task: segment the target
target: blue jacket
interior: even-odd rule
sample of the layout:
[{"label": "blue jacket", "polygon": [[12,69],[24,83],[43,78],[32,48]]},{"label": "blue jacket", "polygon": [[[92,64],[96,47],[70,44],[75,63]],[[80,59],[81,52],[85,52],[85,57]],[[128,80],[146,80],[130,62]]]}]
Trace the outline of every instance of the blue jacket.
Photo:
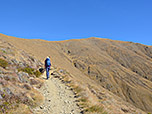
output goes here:
[{"label": "blue jacket", "polygon": [[50,58],[46,58],[45,63],[45,67],[50,67],[51,65]]}]

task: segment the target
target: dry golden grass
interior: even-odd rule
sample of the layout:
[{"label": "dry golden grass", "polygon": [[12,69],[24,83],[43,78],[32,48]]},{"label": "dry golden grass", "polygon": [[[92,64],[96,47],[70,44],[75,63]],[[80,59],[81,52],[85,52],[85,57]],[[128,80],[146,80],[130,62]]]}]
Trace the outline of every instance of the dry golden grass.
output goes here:
[{"label": "dry golden grass", "polygon": [[[68,82],[67,85],[72,88],[72,89],[76,96],[78,96],[77,102],[78,102],[79,107],[83,108],[84,112],[87,114],[95,113],[100,114],[107,114],[107,113],[103,111],[103,106],[99,105],[94,105],[91,103],[90,102],[88,99],[88,97],[92,97],[90,96],[86,97],[86,95],[84,94],[86,90],[87,89],[82,88],[78,81],[74,80],[70,77],[72,75],[68,72],[65,72],[67,73],[63,75],[62,73],[62,79],[64,82]],[[59,71],[61,69],[58,69],[58,73]]]},{"label": "dry golden grass", "polygon": [[30,109],[27,105],[23,104],[19,104],[17,108],[9,110],[8,113],[9,114],[32,114],[31,110]]},{"label": "dry golden grass", "polygon": [[[42,102],[44,99],[43,95],[34,89],[31,91],[30,92],[30,97],[32,98],[31,105],[33,107],[39,106]],[[34,93],[34,94],[33,95],[33,93]]]},{"label": "dry golden grass", "polygon": [[0,58],[0,66],[4,68],[6,68],[8,66],[8,62],[5,60]]},{"label": "dry golden grass", "polygon": [[[16,46],[17,48],[22,49],[28,53],[32,54],[34,56],[39,59],[43,62],[47,55],[51,55],[52,64],[59,68],[63,68],[67,70],[72,76],[71,78],[83,87],[82,88],[86,90],[89,84],[98,87],[100,91],[97,93],[99,94],[101,90],[107,90],[106,93],[111,96],[115,99],[119,99],[116,96],[122,97],[121,98],[122,105],[123,104],[133,108],[136,110],[141,109],[152,113],[152,104],[150,101],[151,96],[151,92],[152,82],[151,84],[152,75],[151,71],[152,67],[151,63],[152,53],[152,47],[130,42],[113,41],[113,40],[93,38],[80,40],[74,40],[59,42],[52,42],[40,40],[23,40],[2,35],[0,38]],[[75,67],[72,62],[73,60],[77,60],[78,64],[82,67]],[[115,100],[111,102],[115,103],[121,107],[121,104]],[[90,65],[90,72],[88,75],[88,68]],[[109,109],[115,111],[116,106],[115,108]],[[84,64],[86,68],[82,70]],[[66,79],[67,83],[70,79]],[[108,99],[110,102],[110,98],[105,98]],[[90,92],[88,95],[91,96]],[[128,105],[127,102],[131,103]],[[143,93],[145,93],[143,97]],[[133,107],[133,105],[137,107]]]},{"label": "dry golden grass", "polygon": [[95,106],[92,106],[86,109],[85,111],[88,113],[95,113],[95,112],[99,114],[106,114],[108,113],[104,112],[103,107],[98,105],[93,105]]}]

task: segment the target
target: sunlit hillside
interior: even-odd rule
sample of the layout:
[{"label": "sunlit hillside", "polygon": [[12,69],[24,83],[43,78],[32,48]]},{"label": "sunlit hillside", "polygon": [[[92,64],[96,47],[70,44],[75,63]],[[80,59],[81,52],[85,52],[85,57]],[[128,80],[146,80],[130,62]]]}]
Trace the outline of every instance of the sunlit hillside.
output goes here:
[{"label": "sunlit hillside", "polygon": [[106,111],[112,114],[122,113],[136,113],[140,112],[142,113],[147,112],[152,112],[152,47],[144,45],[138,43],[117,41],[109,40],[110,39],[94,38],[94,37],[86,39],[79,40],[75,40],[59,41],[55,42],[40,40],[30,40],[12,37],[0,34],[0,40],[14,46],[17,50],[23,50],[31,56],[39,60],[43,63],[47,55],[51,55],[52,66],[55,68],[62,69],[69,73],[71,79],[74,80],[75,84],[81,87],[85,92],[85,94],[88,98],[89,102],[96,103],[102,105]]}]

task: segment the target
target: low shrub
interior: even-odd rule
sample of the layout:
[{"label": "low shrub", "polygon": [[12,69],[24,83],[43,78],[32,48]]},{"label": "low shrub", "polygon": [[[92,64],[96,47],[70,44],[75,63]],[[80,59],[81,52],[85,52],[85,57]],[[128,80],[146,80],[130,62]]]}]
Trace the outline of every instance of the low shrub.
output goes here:
[{"label": "low shrub", "polygon": [[79,101],[82,102],[88,102],[87,98],[80,98]]},{"label": "low shrub", "polygon": [[0,66],[4,68],[6,68],[8,66],[8,62],[5,60],[0,58]]},{"label": "low shrub", "polygon": [[78,93],[82,92],[83,90],[78,86],[77,85],[74,89],[75,92]]},{"label": "low shrub", "polygon": [[19,68],[18,71],[22,71],[28,73],[30,75],[35,75],[36,77],[40,77],[40,76],[42,73],[41,72],[37,70],[35,72],[35,69],[28,67],[24,68]]},{"label": "low shrub", "polygon": [[85,102],[81,102],[80,104],[79,102],[79,107],[85,109],[88,107],[90,107],[88,106],[90,105]]},{"label": "low shrub", "polygon": [[42,73],[40,71],[36,70],[34,73],[34,74],[36,77],[40,77]]},{"label": "low shrub", "polygon": [[97,105],[93,105],[95,106],[92,106],[86,109],[86,112],[96,112],[104,114],[107,114],[103,111],[103,107]]},{"label": "low shrub", "polygon": [[29,75],[33,75],[34,73],[34,69],[29,67],[25,67],[27,68],[20,68],[18,69],[19,73],[21,71],[28,73]]}]

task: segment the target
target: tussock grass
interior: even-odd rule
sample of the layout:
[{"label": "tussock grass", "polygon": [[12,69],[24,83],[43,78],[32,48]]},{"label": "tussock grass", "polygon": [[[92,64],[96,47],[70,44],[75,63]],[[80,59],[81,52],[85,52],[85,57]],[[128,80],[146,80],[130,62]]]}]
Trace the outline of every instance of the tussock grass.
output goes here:
[{"label": "tussock grass", "polygon": [[[32,91],[30,91],[25,94],[24,94],[25,96],[22,95],[21,97],[21,95],[12,97],[10,100],[9,97],[5,96],[8,97],[4,99],[6,100],[2,100],[0,106],[0,114],[4,113],[5,114],[27,114],[31,113],[32,114],[30,110],[28,109],[30,108],[38,106],[41,102],[42,104],[43,99],[44,99],[42,95],[40,93],[33,89],[30,90]],[[26,99],[25,98],[26,95]]]},{"label": "tussock grass", "polygon": [[103,107],[98,105],[93,105],[95,106],[92,106],[86,109],[85,112],[96,113],[94,112],[101,114],[106,114],[108,113],[104,112]]},{"label": "tussock grass", "polygon": [[103,108],[99,106],[95,105],[96,106],[92,106],[86,109],[87,112],[103,112]]},{"label": "tussock grass", "polygon": [[79,101],[82,102],[88,102],[87,98],[80,98]]},{"label": "tussock grass", "polygon": [[79,108],[80,106],[86,114],[95,114],[93,113],[100,114],[107,114],[107,112],[104,112],[104,110],[102,106],[98,105],[92,105],[89,101],[89,99],[85,96],[83,92],[86,91],[79,85],[81,84],[75,83],[77,82],[73,80],[70,76],[71,76],[70,73],[66,72],[66,73],[67,74],[62,76],[62,80],[65,82],[70,82],[66,84],[66,85],[70,86],[76,95],[77,96],[79,96],[77,101],[78,101]]},{"label": "tussock grass", "polygon": [[34,73],[35,76],[39,78],[42,74],[40,71],[36,70]]},{"label": "tussock grass", "polygon": [[88,108],[89,106],[90,105],[84,102],[80,102],[82,103],[79,103],[79,106],[84,109]]},{"label": "tussock grass", "polygon": [[82,96],[78,99],[79,103],[78,103],[81,108],[85,109],[89,107],[89,102],[87,98]]},{"label": "tussock grass", "polygon": [[74,89],[74,91],[78,94],[83,91],[82,88],[78,87],[80,86],[75,86]]},{"label": "tussock grass", "polygon": [[21,71],[28,73],[29,75],[33,75],[34,73],[34,69],[29,67],[25,67],[27,68],[20,68],[18,69],[19,73]]},{"label": "tussock grass", "polygon": [[27,105],[23,104],[19,104],[17,107],[8,111],[9,113],[10,114],[32,114],[31,110],[30,109]]},{"label": "tussock grass", "polygon": [[35,69],[28,67],[24,67],[26,68],[20,68],[18,69],[19,73],[21,71],[28,73],[30,75],[35,75],[36,77],[40,77],[40,76],[42,73],[41,72],[37,70],[35,72]]},{"label": "tussock grass", "polygon": [[29,96],[29,101],[28,99],[27,105],[33,108],[37,107],[41,102],[42,104],[43,99],[44,99],[42,95],[36,91],[34,90],[32,90],[35,94],[30,93],[33,94]]},{"label": "tussock grass", "polygon": [[71,79],[67,76],[62,77],[64,78],[64,82],[69,83],[71,82]]},{"label": "tussock grass", "polygon": [[4,68],[6,68],[8,66],[8,62],[5,60],[0,58],[0,66]]}]

